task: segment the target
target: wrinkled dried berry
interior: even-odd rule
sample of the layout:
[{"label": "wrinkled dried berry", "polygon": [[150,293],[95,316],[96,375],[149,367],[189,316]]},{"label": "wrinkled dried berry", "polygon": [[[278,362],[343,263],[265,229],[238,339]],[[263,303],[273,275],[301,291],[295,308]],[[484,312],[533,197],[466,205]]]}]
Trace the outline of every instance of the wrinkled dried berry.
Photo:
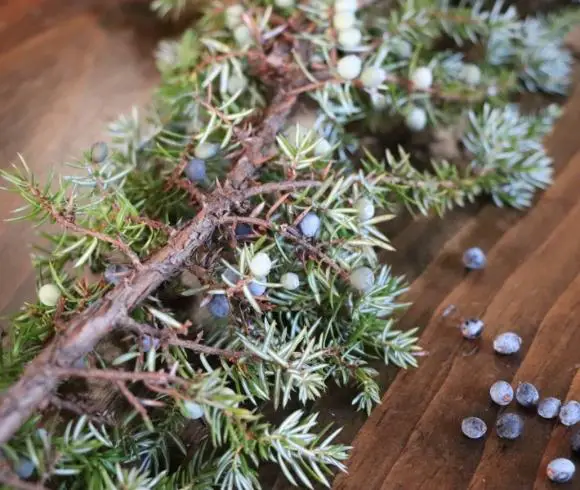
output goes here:
[{"label": "wrinkled dried berry", "polygon": [[464,338],[471,340],[479,338],[482,334],[484,327],[484,323],[482,320],[475,318],[471,318],[462,322],[461,327],[460,325],[461,332]]},{"label": "wrinkled dried berry", "polygon": [[494,339],[493,346],[495,352],[499,354],[506,355],[510,355],[516,353],[520,350],[522,343],[521,337],[516,334],[512,332],[506,332],[499,335]]},{"label": "wrinkled dried berry", "polygon": [[517,401],[521,406],[526,407],[530,407],[535,406],[538,404],[540,396],[538,390],[532,383],[525,382],[518,385],[515,392],[515,396]]},{"label": "wrinkled dried berry", "polygon": [[487,430],[487,426],[483,420],[477,417],[469,417],[464,419],[463,420],[461,426],[462,431],[465,436],[471,439],[478,439],[482,437],[486,434]]}]

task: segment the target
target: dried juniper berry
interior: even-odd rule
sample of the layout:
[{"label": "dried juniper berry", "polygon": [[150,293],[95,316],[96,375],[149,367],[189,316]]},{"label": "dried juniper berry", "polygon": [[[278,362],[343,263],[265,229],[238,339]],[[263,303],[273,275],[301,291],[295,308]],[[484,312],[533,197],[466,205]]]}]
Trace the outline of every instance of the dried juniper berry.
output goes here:
[{"label": "dried juniper berry", "polygon": [[493,346],[495,352],[499,354],[506,355],[510,355],[516,353],[520,350],[522,343],[521,337],[516,334],[512,332],[506,332],[499,335],[494,339]]},{"label": "dried juniper berry", "polygon": [[462,420],[461,427],[462,433],[467,437],[471,439],[480,439],[486,434],[487,430],[487,426],[485,422],[481,419],[477,417],[468,417]]},{"label": "dried juniper berry", "polygon": [[461,332],[464,338],[471,340],[479,338],[482,334],[484,327],[484,322],[477,318],[470,318],[463,321],[460,327]]},{"label": "dried juniper berry", "polygon": [[210,312],[214,317],[219,318],[224,318],[228,316],[230,309],[230,304],[227,297],[222,294],[218,294],[213,296],[209,303],[208,307]]},{"label": "dried juniper berry", "polygon": [[202,182],[206,180],[206,165],[205,161],[197,158],[192,158],[187,164],[184,170],[184,172],[188,180],[192,182]]},{"label": "dried juniper berry", "polygon": [[565,483],[570,481],[574,475],[575,471],[575,466],[573,462],[566,458],[558,458],[551,461],[548,465],[546,471],[547,476],[552,482],[559,483]]},{"label": "dried juniper berry", "polygon": [[310,212],[302,219],[299,225],[301,231],[304,236],[309,237],[313,237],[319,232],[321,222],[319,217],[314,213]]},{"label": "dried juniper berry", "polygon": [[504,413],[496,420],[496,431],[499,438],[512,440],[517,439],[523,433],[524,425],[524,420],[520,415],[513,413]]},{"label": "dried juniper berry", "polygon": [[574,425],[580,421],[580,403],[576,401],[572,400],[564,403],[560,410],[559,417],[561,423],[566,426],[570,426]]},{"label": "dried juniper berry", "polygon": [[559,399],[552,397],[548,397],[541,400],[538,405],[537,412],[540,417],[547,419],[552,419],[558,416],[561,406],[561,402]]},{"label": "dried juniper berry", "polygon": [[513,400],[514,394],[513,388],[511,386],[508,382],[501,380],[495,382],[490,388],[490,396],[493,401],[497,404],[501,406],[505,406],[509,404]]},{"label": "dried juniper berry", "polygon": [[575,453],[580,454],[580,431],[577,431],[576,433],[572,435],[570,442],[571,444],[571,448]]},{"label": "dried juniper berry", "polygon": [[463,263],[466,268],[472,270],[476,270],[485,268],[487,261],[485,254],[479,247],[472,247],[465,251],[463,255]]},{"label": "dried juniper berry", "polygon": [[515,397],[518,403],[522,406],[527,408],[535,406],[538,404],[540,396],[538,390],[533,384],[526,382],[519,384],[515,392]]}]

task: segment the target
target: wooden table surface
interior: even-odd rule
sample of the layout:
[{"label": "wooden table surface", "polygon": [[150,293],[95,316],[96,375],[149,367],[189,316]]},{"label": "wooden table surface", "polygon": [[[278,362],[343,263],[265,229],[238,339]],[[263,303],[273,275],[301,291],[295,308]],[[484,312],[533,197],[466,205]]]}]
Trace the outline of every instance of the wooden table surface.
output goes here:
[{"label": "wooden table surface", "polygon": [[[467,441],[460,433],[461,418],[471,415],[481,416],[492,428],[499,411],[489,403],[488,389],[493,380],[533,381],[544,395],[580,399],[580,251],[580,89],[570,97],[565,113],[547,144],[559,170],[556,182],[527,214],[483,205],[451,213],[444,220],[418,219],[403,227],[392,239],[398,250],[388,258],[397,273],[405,273],[412,283],[406,299],[415,303],[401,319],[400,328],[423,327],[420,345],[429,352],[415,371],[381,370],[382,386],[389,386],[380,405],[368,419],[350,409],[351,392],[335,392],[316,407],[325,412],[324,418],[345,426],[343,441],[355,441],[348,476],[338,476],[334,490],[496,489],[508,490],[552,488],[545,478],[545,465],[551,458],[570,455],[567,440],[570,430],[526,414],[525,435],[512,443],[499,442],[492,429],[484,441]],[[170,33],[150,15],[142,1],[32,0],[0,1],[0,166],[7,167],[21,153],[34,170],[44,176],[48,168],[74,156],[103,134],[104,124],[119,113],[145,102],[158,79],[150,53],[157,39]],[[27,225],[1,224],[0,229],[0,311],[11,312],[34,293],[34,282],[30,273],[29,256],[33,236]],[[443,310],[453,303],[464,316],[479,316],[487,323],[483,339],[477,343],[467,342],[442,317]],[[518,332],[525,342],[520,356],[500,358],[492,354],[491,341],[495,334],[510,329]],[[480,246],[488,252],[489,266],[484,272],[465,274],[460,264],[461,252],[469,246]],[[0,216],[5,217],[18,203],[16,196],[0,193]],[[282,478],[274,478],[264,487],[279,490],[289,488]],[[561,488],[580,488],[580,473],[573,483]]]}]

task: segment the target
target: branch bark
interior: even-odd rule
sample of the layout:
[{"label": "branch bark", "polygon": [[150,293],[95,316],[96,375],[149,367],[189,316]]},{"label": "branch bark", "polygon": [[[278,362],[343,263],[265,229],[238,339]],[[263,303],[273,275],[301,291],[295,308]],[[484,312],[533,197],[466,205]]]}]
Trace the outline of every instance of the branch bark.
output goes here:
[{"label": "branch bark", "polygon": [[246,140],[245,149],[227,176],[225,183],[209,195],[201,211],[182,229],[170,237],[168,244],[153,255],[137,270],[97,302],[75,316],[64,328],[64,333],[56,337],[26,368],[18,381],[5,392],[0,400],[0,444],[6,443],[26,420],[38,409],[47,404],[66,371],[79,359],[95,348],[97,343],[119,325],[120,320],[126,318],[129,312],[142,302],[166,280],[178,272],[196,249],[209,239],[222,218],[231,210],[240,198],[242,190],[263,159],[263,152],[270,148],[296,102],[297,95],[290,92],[305,84],[303,77],[294,73],[285,73],[288,77],[293,74],[295,82],[286,84],[285,90],[280,87],[258,129]]}]

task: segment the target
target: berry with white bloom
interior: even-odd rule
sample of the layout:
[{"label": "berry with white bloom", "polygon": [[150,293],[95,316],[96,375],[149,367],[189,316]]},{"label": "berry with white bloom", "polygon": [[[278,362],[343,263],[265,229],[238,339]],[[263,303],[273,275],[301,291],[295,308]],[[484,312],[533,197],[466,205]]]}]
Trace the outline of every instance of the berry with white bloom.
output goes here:
[{"label": "berry with white bloom", "polygon": [[365,292],[369,290],[373,287],[375,280],[374,272],[370,268],[366,267],[359,267],[351,272],[350,277],[350,281],[354,288],[360,291]]},{"label": "berry with white bloom", "polygon": [[228,28],[233,30],[234,28],[242,23],[242,16],[244,9],[242,5],[236,4],[237,5],[232,5],[228,7],[225,11],[225,16],[226,24]]},{"label": "berry with white bloom", "polygon": [[160,343],[160,339],[155,337],[152,337],[148,335],[144,335],[142,339],[141,344],[143,352],[149,352],[153,347],[153,349],[157,349],[159,347]]},{"label": "berry with white bloom", "polygon": [[233,32],[234,38],[238,44],[243,47],[251,43],[253,39],[252,34],[249,28],[244,24],[236,26]]},{"label": "berry with white bloom", "polygon": [[192,158],[187,164],[184,170],[185,175],[189,181],[194,182],[201,182],[205,181],[206,177],[206,164],[204,160],[197,158]]},{"label": "berry with white bloom", "polygon": [[295,3],[295,0],[274,0],[274,3],[277,7],[282,8],[289,8],[294,7]]},{"label": "berry with white bloom", "polygon": [[477,318],[469,318],[462,322],[460,327],[463,337],[467,339],[472,340],[479,338],[482,334],[484,327],[484,322]]},{"label": "berry with white bloom", "polygon": [[220,145],[215,143],[204,142],[197,145],[194,151],[194,155],[199,159],[205,160],[214,157],[219,152]]},{"label": "berry with white bloom", "polygon": [[424,109],[417,107],[415,107],[408,113],[405,120],[407,127],[411,130],[415,132],[422,131],[426,127],[427,123],[427,115]]},{"label": "berry with white bloom", "polygon": [[540,417],[547,419],[552,419],[556,417],[559,413],[561,406],[561,402],[559,399],[552,397],[548,397],[540,401],[537,408],[537,412]]},{"label": "berry with white bloom", "polygon": [[57,304],[61,296],[61,292],[57,285],[49,283],[42,286],[38,291],[38,297],[41,303],[46,306],[53,307]]},{"label": "berry with white bloom", "polygon": [[540,397],[539,393],[537,389],[533,384],[526,382],[520,383],[516,389],[515,396],[518,403],[522,406],[527,408],[530,407],[535,406],[538,404]]},{"label": "berry with white bloom", "polygon": [[472,270],[482,269],[486,267],[487,261],[485,254],[479,247],[472,247],[465,251],[462,257],[462,260],[465,267]]},{"label": "berry with white bloom", "polygon": [[485,422],[481,419],[477,417],[469,417],[462,420],[461,429],[465,436],[471,439],[480,439],[486,434],[487,430],[487,426]]},{"label": "berry with white bloom", "polygon": [[493,344],[494,351],[499,354],[504,355],[510,355],[516,353],[520,350],[522,343],[522,338],[514,332],[506,332],[501,334],[500,334],[494,339]]},{"label": "berry with white bloom", "polygon": [[362,221],[366,221],[374,217],[375,213],[375,209],[374,204],[370,199],[364,197],[357,200],[355,204],[355,207],[358,212],[359,219]]},{"label": "berry with white bloom", "polygon": [[267,288],[266,285],[262,284],[262,283],[266,282],[266,278],[256,278],[256,281],[252,281],[248,284],[248,288],[250,292],[253,296],[262,296],[265,292]]},{"label": "berry with white bloom", "polygon": [[565,483],[570,481],[574,475],[575,471],[575,467],[574,463],[570,460],[566,458],[558,458],[551,461],[548,465],[546,471],[547,477],[552,481],[556,483]]},{"label": "berry with white bloom", "polygon": [[490,388],[490,396],[493,401],[497,404],[501,406],[505,406],[510,404],[513,399],[514,395],[513,389],[509,383],[505,381],[496,381]]},{"label": "berry with white bloom", "polygon": [[358,8],[358,4],[357,0],[336,0],[334,4],[334,7],[335,11],[342,11],[355,12]]},{"label": "berry with white bloom", "polygon": [[402,40],[396,40],[393,44],[393,52],[398,56],[402,58],[407,59],[411,57],[413,53],[413,49],[411,45],[408,41]]},{"label": "berry with white bloom", "polygon": [[213,296],[209,303],[208,307],[211,315],[217,318],[224,318],[228,316],[230,309],[230,305],[228,299],[224,294],[218,294]]},{"label": "berry with white bloom", "polygon": [[479,67],[473,64],[466,64],[462,69],[461,74],[461,78],[467,85],[474,86],[478,85],[481,81],[481,71]]},{"label": "berry with white bloom", "polygon": [[285,289],[292,290],[296,290],[300,285],[300,280],[298,275],[294,273],[290,272],[284,274],[281,278],[281,284]]},{"label": "berry with white bloom", "polygon": [[433,75],[431,70],[427,67],[419,67],[412,73],[411,80],[413,83],[415,88],[421,90],[426,90],[430,88],[433,82]]},{"label": "berry with white bloom", "polygon": [[196,402],[187,399],[184,403],[184,407],[186,414],[187,418],[194,420],[202,418],[204,414],[203,408]]},{"label": "berry with white bloom", "polygon": [[19,460],[18,464],[15,469],[15,473],[22,479],[27,479],[29,478],[34,474],[35,466],[33,462],[26,458],[23,458]]},{"label": "berry with white bloom", "polygon": [[335,14],[333,18],[333,24],[335,28],[339,31],[341,30],[350,28],[354,26],[356,22],[356,18],[354,13],[346,11],[340,11]]},{"label": "berry with white bloom", "polygon": [[272,267],[272,263],[270,258],[267,254],[263,252],[259,252],[254,256],[250,262],[249,266],[250,270],[254,277],[266,277],[269,273]]},{"label": "berry with white bloom", "polygon": [[328,154],[332,149],[332,145],[325,138],[321,138],[316,144],[314,151],[315,155],[319,156],[323,156]]},{"label": "berry with white bloom", "polygon": [[351,49],[357,47],[361,44],[362,38],[362,34],[360,30],[356,28],[352,27],[351,28],[343,29],[338,32],[338,41],[341,47],[347,49]]},{"label": "berry with white bloom", "polygon": [[360,77],[362,83],[364,87],[369,88],[373,88],[377,87],[383,83],[386,77],[386,73],[384,69],[377,67],[371,66],[364,69]]},{"label": "berry with white bloom", "polygon": [[559,414],[560,421],[563,425],[568,426],[574,425],[580,421],[580,403],[576,401],[572,400],[565,403],[562,407]]},{"label": "berry with white bloom", "polygon": [[354,80],[360,75],[362,67],[362,61],[360,57],[356,55],[347,55],[339,60],[337,67],[337,71],[340,77],[347,80]]},{"label": "berry with white bloom", "polygon": [[496,420],[496,429],[498,437],[505,439],[512,440],[516,439],[522,435],[524,428],[524,420],[520,415],[513,413],[504,413]]},{"label": "berry with white bloom", "polygon": [[299,225],[300,229],[305,237],[314,237],[317,233],[320,228],[320,223],[321,225],[320,219],[315,213],[309,212],[302,220]]},{"label": "berry with white bloom", "polygon": [[246,78],[242,76],[237,75],[233,74],[229,79],[227,89],[230,94],[234,94],[246,88],[248,83]]}]

